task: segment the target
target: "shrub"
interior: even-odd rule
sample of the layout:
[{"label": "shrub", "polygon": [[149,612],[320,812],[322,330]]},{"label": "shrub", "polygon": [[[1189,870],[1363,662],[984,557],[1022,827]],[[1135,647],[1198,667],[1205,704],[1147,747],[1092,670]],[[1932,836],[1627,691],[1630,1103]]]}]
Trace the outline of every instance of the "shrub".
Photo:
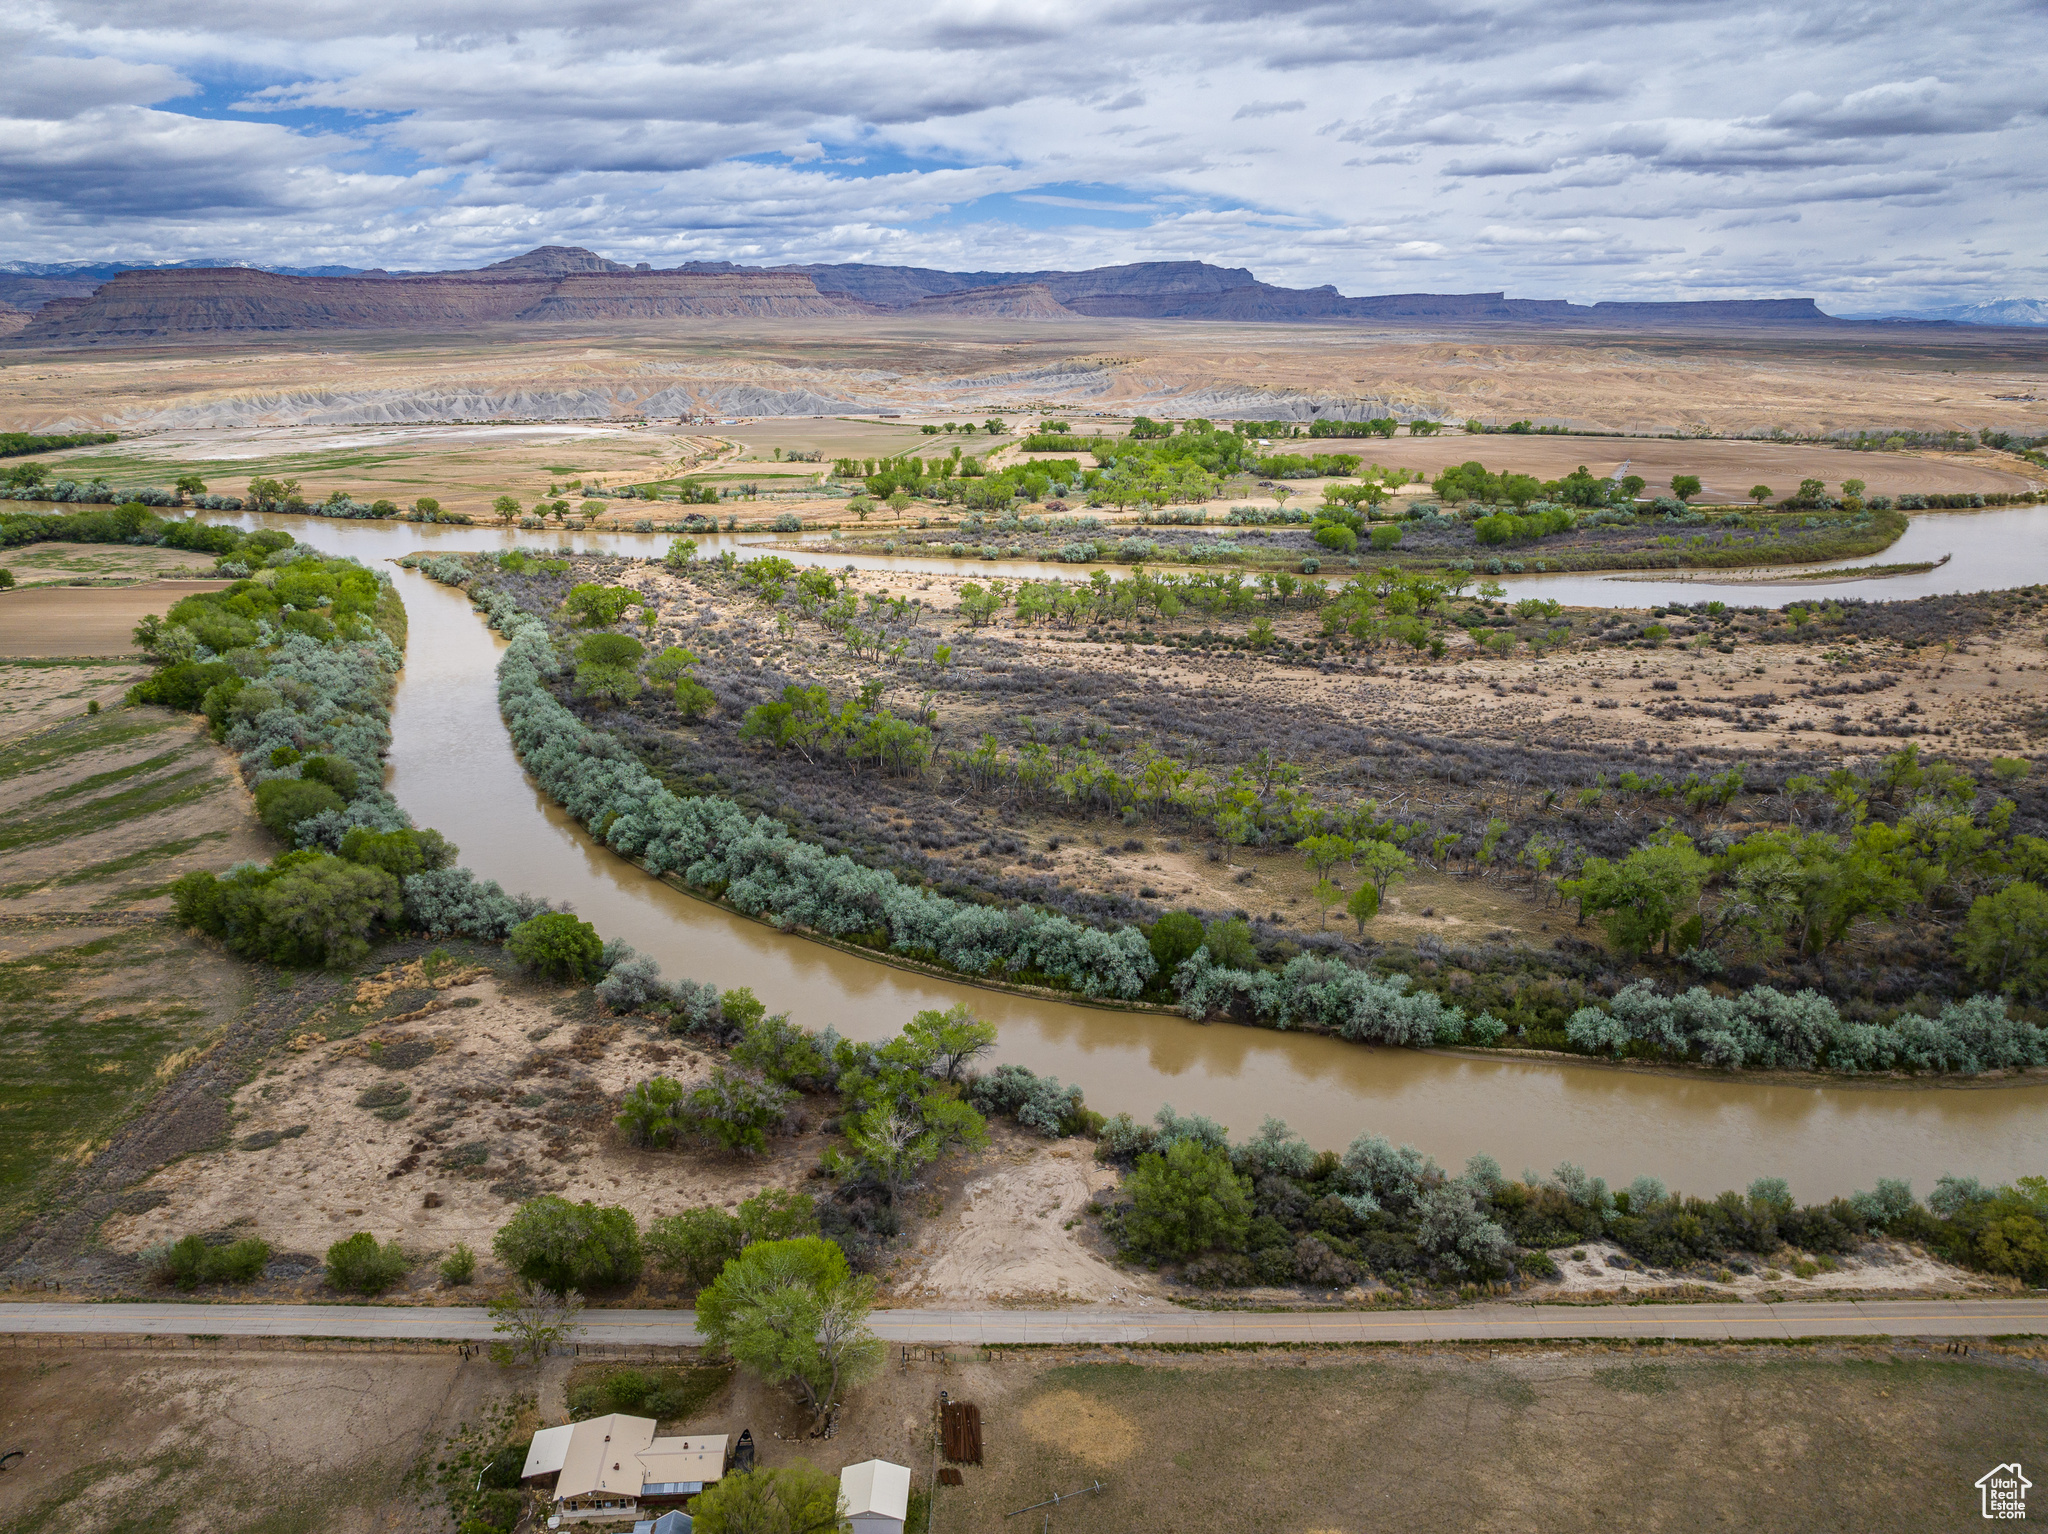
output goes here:
[{"label": "shrub", "polygon": [[244,1238],[225,1245],[210,1245],[199,1235],[189,1235],[174,1243],[161,1243],[146,1250],[141,1258],[155,1280],[189,1291],[202,1282],[248,1283],[260,1277],[270,1258],[271,1247],[259,1238]]},{"label": "shrub", "polygon": [[285,853],[266,868],[246,864],[222,878],[200,870],[178,879],[171,892],[180,921],[221,938],[237,953],[282,964],[349,965],[369,952],[369,934],[378,923],[396,921],[404,911],[399,882],[384,871],[316,852]]},{"label": "shrub", "polygon": [[493,1250],[506,1265],[529,1282],[558,1293],[623,1284],[638,1276],[644,1260],[638,1226],[630,1212],[618,1206],[597,1206],[588,1201],[574,1204],[556,1195],[543,1195],[524,1204],[494,1237]]},{"label": "shrub", "polygon": [[1249,1181],[1234,1173],[1227,1152],[1186,1139],[1170,1145],[1165,1152],[1142,1154],[1127,1185],[1134,1206],[1125,1222],[1125,1242],[1136,1254],[1182,1258],[1213,1248],[1242,1249],[1250,1219]]},{"label": "shrub", "polygon": [[300,822],[330,810],[339,811],[344,807],[345,799],[331,787],[324,783],[299,779],[274,779],[258,784],[255,795],[258,815],[266,827],[289,846],[297,845],[296,828]]},{"label": "shrub", "polygon": [[380,1247],[372,1233],[358,1232],[331,1245],[326,1255],[327,1281],[330,1286],[343,1292],[378,1295],[401,1282],[410,1268],[410,1262],[395,1239]]},{"label": "shrub", "polygon": [[681,1279],[692,1287],[701,1288],[715,1281],[727,1261],[739,1253],[742,1243],[741,1221],[721,1209],[707,1206],[652,1221],[644,1242],[658,1269]]},{"label": "shrub", "polygon": [[1002,1114],[1014,1118],[1020,1125],[1050,1137],[1078,1132],[1083,1126],[1084,1107],[1082,1089],[1077,1085],[1063,1088],[1055,1077],[1040,1077],[1021,1065],[1003,1064],[988,1075],[974,1081],[968,1094],[977,1111],[990,1115]]},{"label": "shrub", "polygon": [[443,1280],[452,1286],[465,1286],[472,1282],[476,1267],[476,1254],[464,1243],[458,1242],[454,1248],[439,1264],[439,1273]]},{"label": "shrub", "polygon": [[513,928],[504,945],[510,956],[539,973],[558,979],[574,979],[596,975],[604,944],[592,925],[567,913],[552,912],[533,917]]}]

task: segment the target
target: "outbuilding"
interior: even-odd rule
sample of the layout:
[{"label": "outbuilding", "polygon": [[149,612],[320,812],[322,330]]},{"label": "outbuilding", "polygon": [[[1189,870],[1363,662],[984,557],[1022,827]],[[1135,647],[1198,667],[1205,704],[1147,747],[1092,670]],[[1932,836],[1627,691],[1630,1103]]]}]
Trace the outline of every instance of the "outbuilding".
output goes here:
[{"label": "outbuilding", "polygon": [[853,1534],[903,1534],[907,1513],[911,1471],[906,1467],[875,1459],[844,1467],[840,1480],[841,1514],[851,1522]]}]

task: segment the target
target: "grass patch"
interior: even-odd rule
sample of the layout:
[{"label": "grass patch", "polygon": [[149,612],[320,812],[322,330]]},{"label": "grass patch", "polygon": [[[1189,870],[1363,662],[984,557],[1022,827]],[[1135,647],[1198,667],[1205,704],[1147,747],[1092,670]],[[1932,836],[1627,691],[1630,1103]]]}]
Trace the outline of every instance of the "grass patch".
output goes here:
[{"label": "grass patch", "polygon": [[[1285,1530],[1666,1527],[1850,1528],[1908,1533],[1975,1516],[1973,1479],[2048,1428],[2048,1393],[2032,1373],[1962,1360],[1856,1359],[1814,1349],[1597,1367],[1553,1370],[1537,1358],[1401,1354],[1364,1363],[1328,1363],[1282,1347],[1182,1364],[1084,1364],[1050,1368],[1004,1393],[1005,1430],[987,1439],[987,1465],[959,1489],[939,1488],[934,1521],[946,1528],[1001,1528],[1004,1512],[1101,1482],[1073,1511],[1090,1528],[1269,1528]],[[1369,1452],[1333,1452],[1331,1444],[1370,1445]]]},{"label": "grass patch", "polygon": [[178,721],[166,716],[139,719],[127,713],[108,712],[95,716],[83,716],[0,749],[0,780],[19,776],[84,752],[116,746],[170,729]]},{"label": "grass patch", "polygon": [[121,1121],[146,1103],[211,1034],[209,1013],[189,1000],[201,987],[179,975],[192,951],[176,934],[142,927],[0,963],[0,1232],[14,1227],[37,1210],[56,1177],[103,1145]]},{"label": "grass patch", "polygon": [[161,813],[196,801],[224,788],[226,783],[202,764],[184,772],[97,799],[57,813],[18,822],[0,831],[0,853],[97,832],[143,816]]},{"label": "grass patch", "polygon": [[29,802],[34,805],[51,804],[94,793],[103,788],[165,767],[189,755],[191,748],[187,745],[120,767],[86,777],[63,787],[44,794]]}]

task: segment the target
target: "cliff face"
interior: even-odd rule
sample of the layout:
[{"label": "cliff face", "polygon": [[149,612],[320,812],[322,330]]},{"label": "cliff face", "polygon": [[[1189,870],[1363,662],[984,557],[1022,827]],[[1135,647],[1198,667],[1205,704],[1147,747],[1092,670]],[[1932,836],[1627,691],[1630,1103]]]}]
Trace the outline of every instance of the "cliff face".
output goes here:
[{"label": "cliff face", "polygon": [[398,277],[296,277],[237,268],[129,272],[115,277],[87,298],[53,299],[16,338],[25,343],[127,344],[190,335],[336,330],[459,331],[500,322],[564,323],[672,317],[822,316],[848,312],[852,307],[821,296],[807,276],[753,271],[717,275],[518,267],[506,263],[487,271]]},{"label": "cliff face", "polygon": [[1061,304],[1045,283],[980,287],[922,298],[906,306],[904,313],[1009,318],[1071,319],[1077,312]]},{"label": "cliff face", "polygon": [[813,318],[886,312],[990,318],[1199,319],[1246,322],[1488,322],[1581,328],[1735,327],[1839,324],[1808,299],[1575,305],[1559,300],[1513,300],[1501,293],[1344,296],[1331,286],[1299,290],[1259,282],[1249,270],[1194,261],[1141,263],[1080,271],[972,272],[849,264],[754,268],[702,261],[664,272],[612,261],[577,247],[546,246],[475,271],[322,275],[207,266],[125,270],[88,293],[68,279],[24,278],[20,307],[42,304],[31,320],[0,322],[0,335],[14,344],[135,344],[182,336],[346,330],[461,332],[496,323],[566,324],[735,318]]}]

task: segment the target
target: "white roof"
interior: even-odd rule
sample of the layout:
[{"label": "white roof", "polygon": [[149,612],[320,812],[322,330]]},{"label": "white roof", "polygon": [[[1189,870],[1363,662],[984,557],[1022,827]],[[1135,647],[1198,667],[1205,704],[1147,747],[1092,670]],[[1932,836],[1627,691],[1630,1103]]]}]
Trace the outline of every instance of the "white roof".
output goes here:
[{"label": "white roof", "polygon": [[522,1474],[522,1478],[559,1472],[563,1467],[571,1439],[574,1433],[574,1425],[564,1425],[542,1429],[534,1434]]},{"label": "white roof", "polygon": [[875,1459],[845,1467],[841,1473],[842,1516],[853,1517],[876,1515],[901,1521],[906,1518],[911,1474],[910,1468]]}]

